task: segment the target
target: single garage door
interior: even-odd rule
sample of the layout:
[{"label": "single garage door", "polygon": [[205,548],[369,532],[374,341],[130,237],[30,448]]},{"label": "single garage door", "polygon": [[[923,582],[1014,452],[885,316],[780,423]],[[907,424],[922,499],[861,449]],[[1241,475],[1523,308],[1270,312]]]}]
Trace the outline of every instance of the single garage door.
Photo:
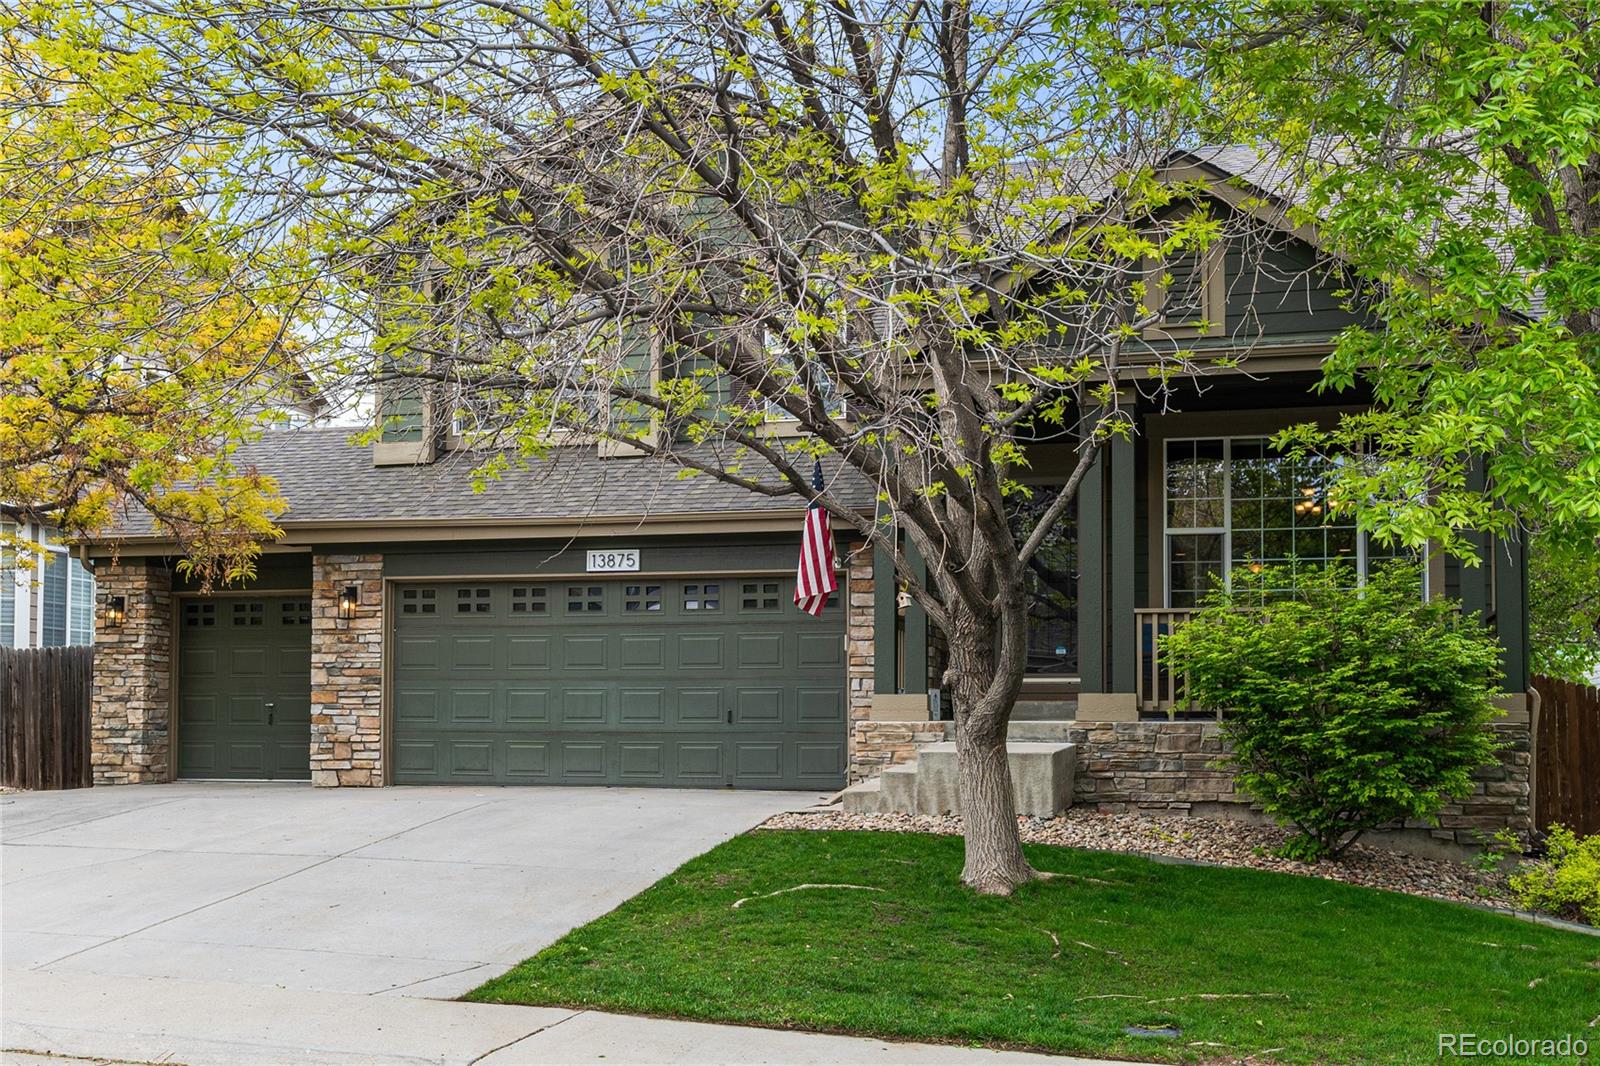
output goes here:
[{"label": "single garage door", "polygon": [[180,613],[178,756],[178,776],[194,778],[309,779],[311,601],[303,595],[292,597],[240,598],[183,601]]},{"label": "single garage door", "polygon": [[393,685],[394,779],[397,783],[525,783],[829,789],[844,784],[846,682],[843,608],[835,601],[816,619],[792,605],[792,578],[706,577],[405,584],[395,588]]}]

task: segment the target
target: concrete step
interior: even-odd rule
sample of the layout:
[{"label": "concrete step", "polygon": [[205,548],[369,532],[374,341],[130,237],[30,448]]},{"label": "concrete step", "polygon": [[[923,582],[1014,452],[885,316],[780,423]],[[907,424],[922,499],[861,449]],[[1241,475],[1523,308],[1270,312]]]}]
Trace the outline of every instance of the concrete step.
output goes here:
[{"label": "concrete step", "polygon": [[919,762],[913,761],[888,767],[880,777],[881,810],[888,811],[912,812],[916,810],[917,779],[919,771]]},{"label": "concrete step", "polygon": [[[1013,720],[1008,725],[1007,738],[1008,742],[1046,742],[1069,743],[1071,739],[1071,731],[1078,726],[1074,720]],[[944,727],[944,740],[953,742],[956,734],[955,722],[945,722]]]},{"label": "concrete step", "polygon": [[[1018,814],[1050,818],[1071,806],[1076,756],[1076,746],[1064,743],[1007,741],[1008,762]],[[956,746],[952,741],[922,746],[918,753],[914,813],[939,814],[960,813]]]},{"label": "concrete step", "polygon": [[839,798],[843,812],[851,814],[881,813],[887,809],[882,804],[881,778],[873,778],[849,786],[840,793]]}]

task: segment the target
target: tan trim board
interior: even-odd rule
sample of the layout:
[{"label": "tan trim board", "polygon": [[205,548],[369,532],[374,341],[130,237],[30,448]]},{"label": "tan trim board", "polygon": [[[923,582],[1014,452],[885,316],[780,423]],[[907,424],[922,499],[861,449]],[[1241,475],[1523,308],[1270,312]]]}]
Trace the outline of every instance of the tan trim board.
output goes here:
[{"label": "tan trim board", "polygon": [[422,582],[483,581],[516,581],[527,582],[562,581],[619,581],[635,579],[677,579],[703,576],[720,577],[759,576],[789,577],[796,573],[793,567],[780,568],[748,568],[715,570],[696,568],[674,571],[649,570],[618,572],[571,572],[549,573],[528,571],[471,573],[467,574],[387,575],[383,578],[385,584],[412,584]]},{"label": "tan trim board", "polygon": [[930,702],[928,693],[915,693],[911,694],[882,694],[874,695],[869,710],[869,720],[883,722],[921,722],[930,720]]},{"label": "tan trim board", "polygon": [[1077,719],[1081,722],[1134,722],[1139,720],[1137,693],[1079,693]]},{"label": "tan trim board", "polygon": [[[658,516],[565,517],[545,519],[371,519],[283,524],[284,536],[270,546],[269,550],[302,553],[320,545],[528,539],[551,540],[638,536],[705,535],[709,533],[789,533],[798,536],[798,521],[805,508],[754,514],[747,512],[718,512]],[[113,549],[123,555],[182,555],[180,547],[168,537],[146,536],[91,542],[90,553],[93,558],[109,557]]]}]

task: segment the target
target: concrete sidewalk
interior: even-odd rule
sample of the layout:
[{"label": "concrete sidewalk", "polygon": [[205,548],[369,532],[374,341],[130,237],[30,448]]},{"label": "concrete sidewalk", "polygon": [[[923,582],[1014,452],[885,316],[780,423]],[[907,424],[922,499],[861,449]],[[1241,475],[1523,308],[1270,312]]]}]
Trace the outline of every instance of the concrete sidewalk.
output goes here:
[{"label": "concrete sidewalk", "polygon": [[[227,1066],[266,1066],[412,1064],[502,1066],[560,1063],[713,1064],[964,1064],[1090,1066],[1087,1060],[936,1045],[890,1043],[881,1040],[632,1017],[596,1012],[255,987],[233,983],[86,974],[34,970],[3,973],[0,1040],[6,1050],[102,1061]],[[22,1053],[4,1061],[30,1062]]]}]

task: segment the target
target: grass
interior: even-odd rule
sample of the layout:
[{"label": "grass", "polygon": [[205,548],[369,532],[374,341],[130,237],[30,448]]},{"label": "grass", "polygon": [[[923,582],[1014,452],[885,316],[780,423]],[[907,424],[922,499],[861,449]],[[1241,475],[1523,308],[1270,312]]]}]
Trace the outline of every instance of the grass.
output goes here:
[{"label": "grass", "polygon": [[[1600,940],[1462,906],[1291,875],[1157,863],[1142,858],[1045,846],[1027,848],[1035,867],[1067,876],[1026,886],[1010,899],[979,898],[958,886],[962,842],[958,837],[859,832],[760,831],[737,838],[688,863],[638,896],[471,993],[474,1000],[582,1007],[737,1023],[1167,1061],[1198,1061],[1253,1056],[1265,1061],[1391,1063],[1437,1061],[1437,1033],[1451,1032],[1557,1038],[1569,1032],[1599,1047]],[[1126,1026],[1178,1026],[1178,1038],[1130,1037]],[[875,890],[819,889],[762,895],[808,882],[863,885]]]}]

